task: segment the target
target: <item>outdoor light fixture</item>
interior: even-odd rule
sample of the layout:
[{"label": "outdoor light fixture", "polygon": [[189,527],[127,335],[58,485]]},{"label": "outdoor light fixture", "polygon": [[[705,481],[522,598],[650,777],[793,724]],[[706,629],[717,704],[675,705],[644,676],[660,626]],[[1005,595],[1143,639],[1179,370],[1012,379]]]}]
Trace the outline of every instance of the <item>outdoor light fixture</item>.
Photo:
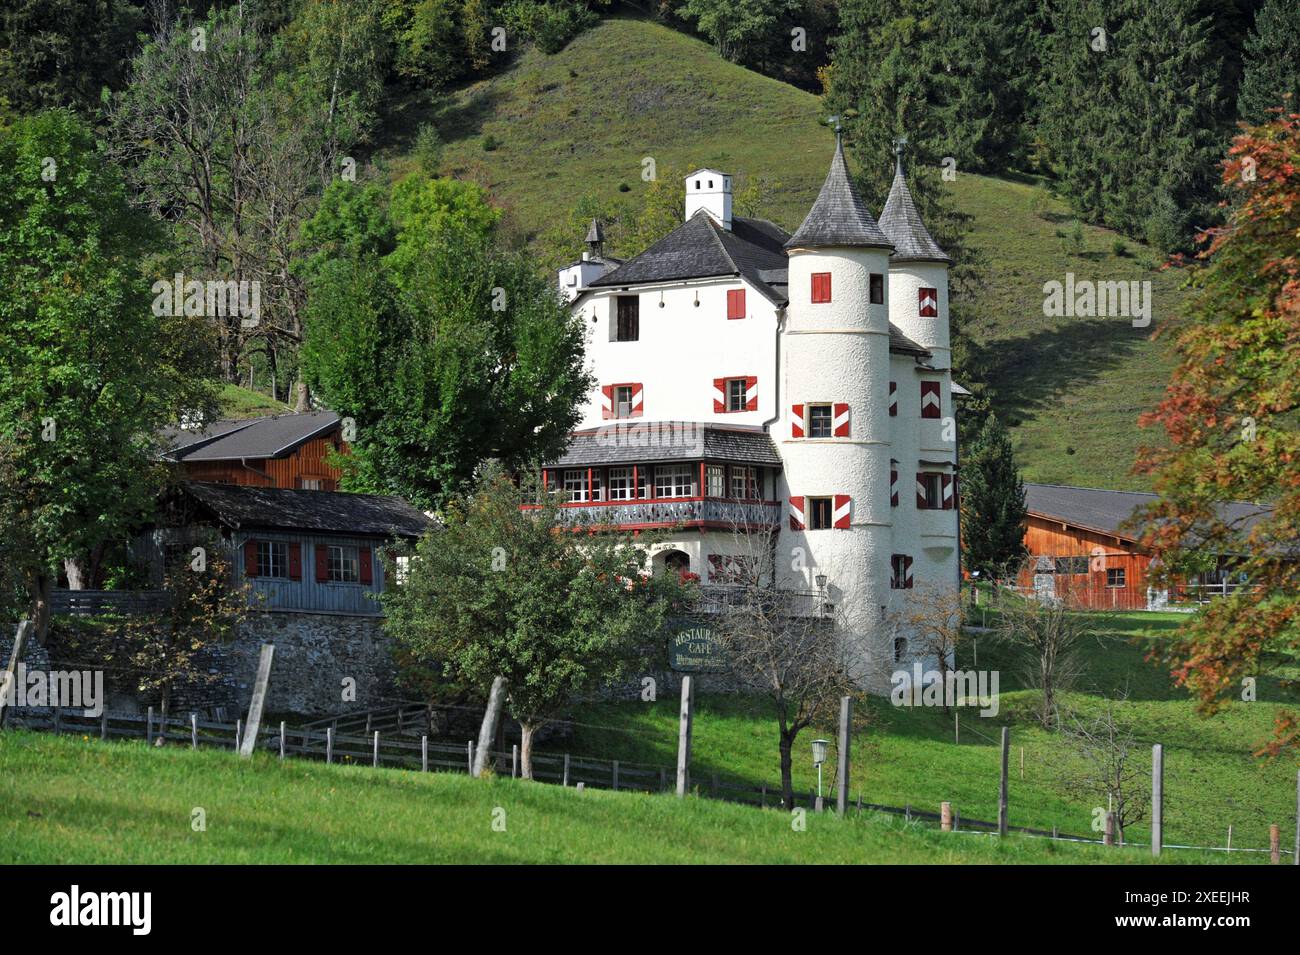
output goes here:
[{"label": "outdoor light fixture", "polygon": [[818,775],[818,799],[820,800],[822,796],[822,765],[827,760],[829,741],[825,739],[814,739],[812,743],[814,764],[817,769]]},{"label": "outdoor light fixture", "polygon": [[817,574],[815,579],[818,590],[825,590],[828,580],[827,574]]}]

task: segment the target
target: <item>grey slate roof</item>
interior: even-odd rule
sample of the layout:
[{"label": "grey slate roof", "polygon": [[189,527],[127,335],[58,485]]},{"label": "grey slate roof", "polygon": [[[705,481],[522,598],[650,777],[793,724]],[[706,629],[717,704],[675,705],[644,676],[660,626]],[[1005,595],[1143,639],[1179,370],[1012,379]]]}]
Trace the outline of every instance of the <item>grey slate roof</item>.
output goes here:
[{"label": "grey slate roof", "polygon": [[236,529],[290,530],[381,537],[418,537],[431,525],[430,519],[403,499],[391,496],[269,488],[184,481],[180,489],[226,526]]},{"label": "grey slate roof", "polygon": [[742,276],[775,305],[786,305],[786,297],[763,280],[761,272],[787,269],[787,260],[782,247],[787,233],[766,220],[733,217],[731,231],[726,230],[702,210],[640,254],[590,283],[591,288],[612,287],[722,276]]},{"label": "grey slate roof", "polygon": [[896,248],[890,259],[900,262],[925,261],[951,264],[952,260],[937,244],[924,225],[916,208],[905,179],[900,158],[897,164],[895,176],[879,221],[880,228]]},{"label": "grey slate roof", "polygon": [[913,355],[919,357],[929,357],[933,354],[927,349],[902,333],[900,329],[891,322],[889,326],[889,332],[890,352],[893,353]]},{"label": "grey slate roof", "polygon": [[770,435],[757,426],[730,426],[689,422],[641,422],[633,419],[601,428],[574,433],[566,452],[549,467],[582,467],[642,463],[699,460],[721,461],[781,467],[782,462]]},{"label": "grey slate roof", "polygon": [[162,435],[166,446],[164,457],[174,461],[210,461],[265,458],[272,458],[287,453],[311,438],[327,433],[337,426],[339,419],[335,412],[321,412],[277,415],[238,421],[218,421],[199,431],[169,429]]},{"label": "grey slate roof", "polygon": [[[1032,514],[1132,540],[1131,532],[1120,532],[1120,526],[1138,507],[1155,502],[1158,498],[1156,494],[1068,486],[1025,483],[1026,509]],[[1219,506],[1219,516],[1225,523],[1234,524],[1243,532],[1273,511],[1269,505],[1240,502],[1229,502]]]},{"label": "grey slate roof", "polygon": [[836,147],[829,172],[811,209],[796,233],[785,244],[787,248],[844,247],[867,247],[892,248],[892,244],[871,215],[851,181],[844,156],[842,143],[837,136]]}]

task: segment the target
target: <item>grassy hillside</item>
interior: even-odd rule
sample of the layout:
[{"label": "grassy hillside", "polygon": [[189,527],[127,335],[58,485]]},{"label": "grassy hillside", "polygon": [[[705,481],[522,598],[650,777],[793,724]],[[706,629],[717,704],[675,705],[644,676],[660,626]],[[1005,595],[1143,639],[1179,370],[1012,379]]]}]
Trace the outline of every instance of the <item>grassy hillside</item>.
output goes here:
[{"label": "grassy hillside", "polygon": [[[1003,840],[979,834],[943,834],[870,813],[844,819],[808,814],[806,831],[793,831],[788,814],[695,799],[567,789],[506,779],[478,781],[458,775],[347,767],[258,756],[246,764],[228,752],[157,749],[133,742],[108,743],[22,732],[0,735],[0,863],[590,863],[594,862],[719,863],[1013,863],[1150,862],[1141,849],[1105,850],[1013,836]],[[191,821],[201,807],[207,831],[194,831]],[[1164,862],[1207,861],[1204,857],[1166,856]],[[494,819],[504,819],[505,832],[493,829]]]},{"label": "grassy hillside", "polygon": [[[735,173],[739,187],[758,178],[780,186],[760,212],[789,229],[797,227],[826,175],[832,141],[815,96],[721,60],[707,44],[646,21],[608,19],[551,57],[529,49],[503,73],[457,91],[444,101],[405,101],[389,115],[383,136],[385,157],[397,173],[410,166],[408,152],[420,123],[433,121],[446,144],[444,170],[484,183],[522,231],[534,238],[568,220],[582,197],[631,205],[640,196],[642,160],[652,156],[660,169],[705,164]],[[1035,184],[960,173],[951,187],[958,207],[974,215],[973,246],[987,264],[992,282],[979,301],[986,318],[971,334],[991,354],[993,383],[1004,397],[1029,480],[1140,489],[1144,483],[1128,473],[1139,438],[1134,420],[1158,395],[1170,369],[1148,337],[1179,300],[1176,276],[1154,273],[1152,253],[1130,240],[1126,257],[1113,253],[1114,233],[1085,226],[1082,254],[1066,253],[1057,232],[1069,230],[1066,207],[1055,201],[1034,200]],[[1153,280],[1155,311],[1151,329],[1135,330],[1123,319],[1047,319],[1042,315],[1043,282],[1064,278],[1069,270],[1079,278]]]},{"label": "grassy hillside", "polygon": [[[1238,704],[1214,718],[1197,717],[1183,692],[1172,686],[1166,670],[1144,659],[1180,622],[1177,614],[1094,615],[1096,635],[1084,648],[1085,669],[1067,703],[1083,712],[1098,712],[1102,695],[1128,691],[1128,701],[1118,705],[1122,720],[1133,725],[1141,742],[1133,761],[1144,781],[1150,778],[1150,743],[1161,742],[1166,750],[1165,838],[1168,843],[1223,846],[1230,825],[1234,826],[1233,846],[1267,848],[1269,823],[1278,823],[1286,834],[1295,829],[1295,761],[1263,762],[1251,753],[1270,734],[1280,701],[1295,701],[1273,682],[1261,683],[1258,703]],[[851,794],[868,802],[934,811],[947,799],[967,818],[997,819],[1000,726],[1012,726],[1013,760],[1010,807],[1012,824],[1088,834],[1099,797],[1065,785],[1062,772],[1071,760],[1057,735],[1040,729],[1029,712],[1036,695],[1018,678],[1019,662],[985,635],[959,663],[968,667],[1000,670],[1001,710],[984,719],[968,708],[960,716],[960,743],[954,741],[954,720],[936,709],[892,707],[885,698],[868,701],[868,726],[855,734]],[[694,737],[695,777],[705,783],[715,771],[723,780],[774,787],[780,779],[776,724],[755,700],[706,695],[700,699]],[[677,700],[664,698],[655,703],[596,704],[579,709],[573,751],[662,765],[672,763],[676,746]],[[795,787],[805,795],[816,783],[809,742],[819,735],[835,739],[831,726],[801,735],[795,755]],[[1129,838],[1145,841],[1149,824],[1144,820]],[[1285,676],[1300,676],[1295,666]]]},{"label": "grassy hillside", "polygon": [[227,383],[222,385],[219,400],[219,413],[221,418],[237,420],[275,414],[291,412],[293,407],[271,398],[267,395],[236,385]]}]

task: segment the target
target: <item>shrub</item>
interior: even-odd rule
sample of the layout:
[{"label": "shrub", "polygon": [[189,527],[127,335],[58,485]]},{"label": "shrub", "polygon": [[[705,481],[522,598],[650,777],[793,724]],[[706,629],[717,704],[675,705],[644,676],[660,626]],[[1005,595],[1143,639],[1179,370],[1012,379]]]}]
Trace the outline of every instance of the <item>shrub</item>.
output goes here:
[{"label": "shrub", "polygon": [[496,151],[499,147],[500,143],[494,135],[488,134],[482,138],[481,144],[483,151],[488,152]]}]

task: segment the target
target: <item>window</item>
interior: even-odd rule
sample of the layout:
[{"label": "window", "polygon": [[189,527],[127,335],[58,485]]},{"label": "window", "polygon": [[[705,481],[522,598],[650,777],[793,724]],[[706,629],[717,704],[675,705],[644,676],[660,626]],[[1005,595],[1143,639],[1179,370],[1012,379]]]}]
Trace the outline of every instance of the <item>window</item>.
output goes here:
[{"label": "window", "polygon": [[632,402],[633,390],[631,386],[616,386],[613,390],[614,418],[628,418],[632,416]]},{"label": "window", "polygon": [[298,485],[300,489],[313,490],[323,490],[323,480],[319,478],[304,478],[298,478]]},{"label": "window", "polygon": [[604,500],[603,469],[591,469],[591,501],[600,501]]},{"label": "window", "polygon": [[891,556],[891,589],[911,589],[913,585],[912,568],[913,558],[907,555],[895,554]]},{"label": "window", "polygon": [[831,272],[813,273],[811,277],[812,285],[812,294],[811,299],[812,303],[829,303],[831,299]]},{"label": "window", "polygon": [[656,496],[664,498],[683,497],[695,496],[695,468],[690,464],[685,465],[659,465],[655,467],[655,488]]},{"label": "window", "polygon": [[356,583],[360,580],[359,558],[357,548],[353,546],[335,545],[328,545],[328,579],[333,582]]},{"label": "window", "polygon": [[808,438],[828,438],[832,436],[832,425],[833,421],[832,408],[831,404],[814,404],[808,406],[808,417],[809,423]]},{"label": "window", "polygon": [[728,320],[742,319],[746,318],[746,296],[745,289],[728,290],[727,295],[727,316]]},{"label": "window", "polygon": [[615,340],[619,342],[639,341],[639,296],[617,296],[616,301],[616,335]]},{"label": "window", "polygon": [[1107,588],[1118,588],[1126,588],[1126,572],[1124,568],[1110,568],[1106,570],[1107,578]]},{"label": "window", "polygon": [[869,302],[872,304],[883,304],[884,298],[884,288],[883,275],[873,273],[869,275]]},{"label": "window", "polygon": [[257,541],[257,576],[261,577],[282,578],[288,578],[288,546],[285,542],[269,541]]},{"label": "window", "polygon": [[578,502],[584,502],[588,500],[588,472],[584,469],[567,469],[563,471],[562,488],[567,494],[569,501]]},{"label": "window", "polygon": [[1068,557],[1057,557],[1054,561],[1054,573],[1058,575],[1080,575],[1089,573],[1089,558],[1085,556],[1070,556]]},{"label": "window", "polygon": [[609,468],[609,500],[628,500],[633,498],[633,468],[629,467]]},{"label": "window", "polygon": [[725,478],[725,470],[723,466],[715,465],[709,465],[706,469],[706,476],[707,496],[712,497],[719,498],[724,495]]},{"label": "window", "polygon": [[830,498],[820,498],[812,497],[807,499],[808,530],[828,529],[832,528],[832,502]]},{"label": "window", "polygon": [[732,466],[731,471],[731,497],[738,500],[753,500],[759,497],[757,482],[757,469],[750,466]]},{"label": "window", "polygon": [[918,472],[917,477],[917,509],[941,509],[943,505],[942,494],[942,474],[935,472]]},{"label": "window", "polygon": [[731,412],[742,412],[746,410],[746,379],[728,379],[727,384],[727,398],[726,411]]},{"label": "window", "polygon": [[907,647],[907,638],[899,637],[894,638],[894,662],[901,662],[906,653]]}]

